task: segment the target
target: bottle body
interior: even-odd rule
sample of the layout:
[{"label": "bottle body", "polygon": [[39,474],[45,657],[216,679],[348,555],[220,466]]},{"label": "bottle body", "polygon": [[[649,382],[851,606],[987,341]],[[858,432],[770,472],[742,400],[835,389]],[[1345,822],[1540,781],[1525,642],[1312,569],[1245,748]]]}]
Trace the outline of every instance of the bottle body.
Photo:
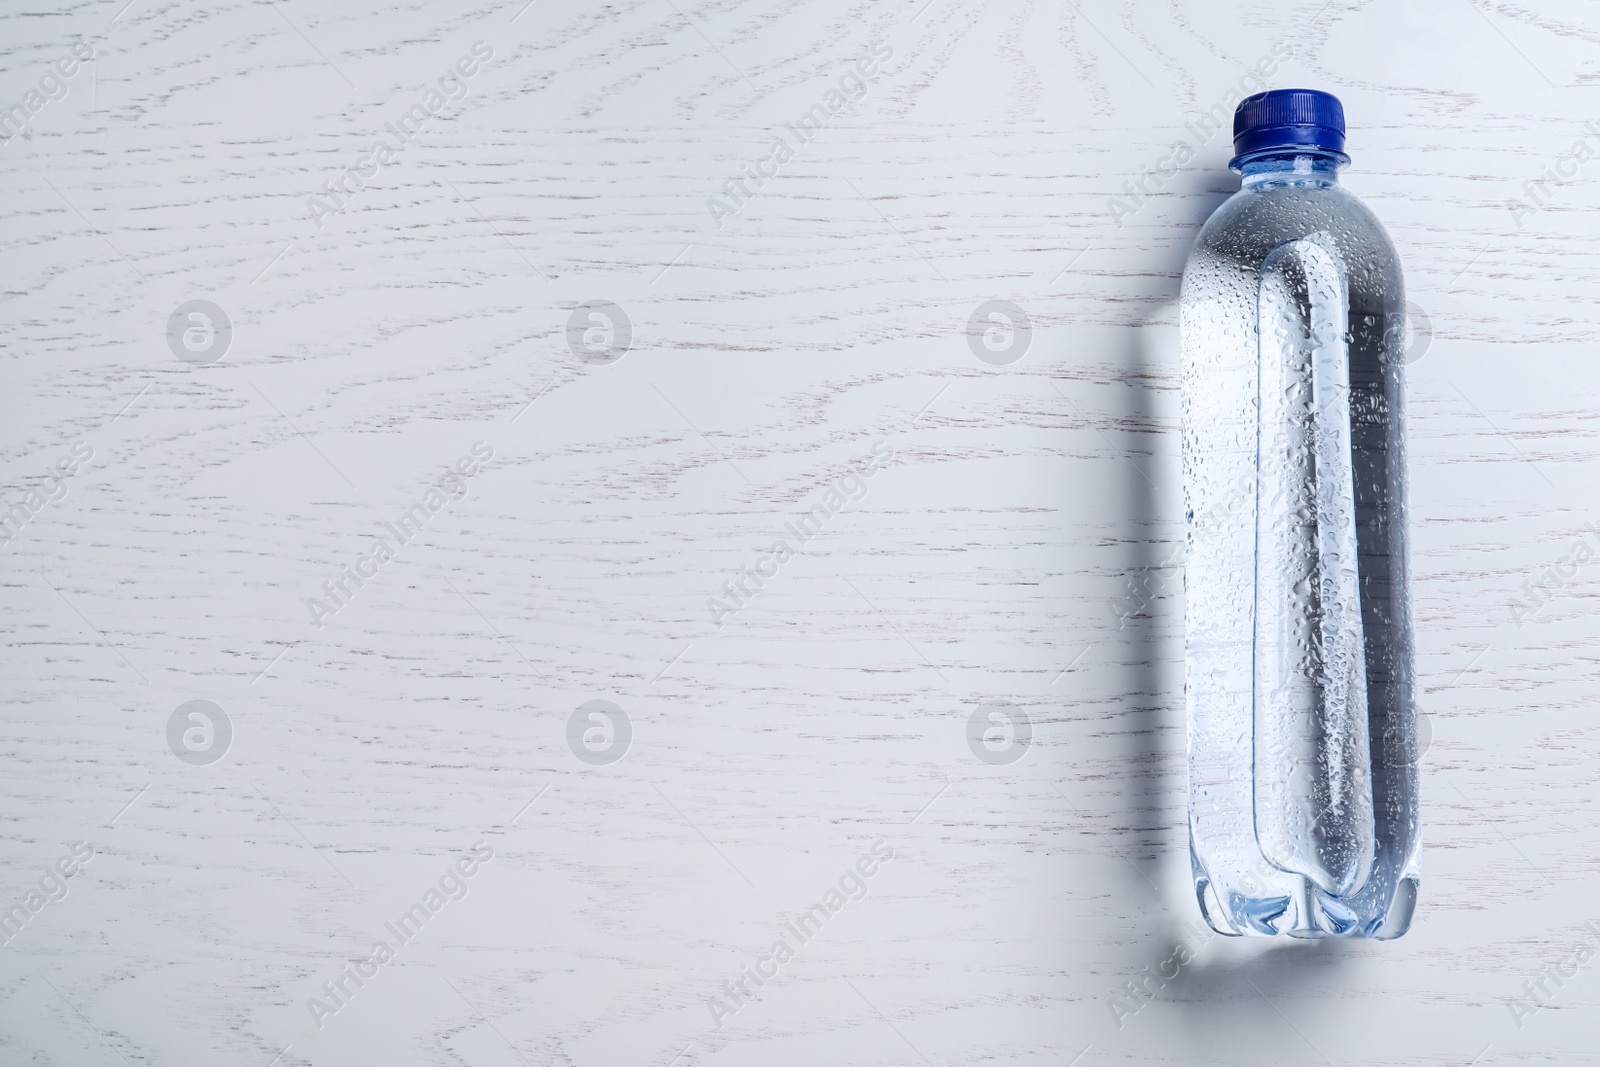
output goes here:
[{"label": "bottle body", "polygon": [[1183,459],[1188,540],[1186,575],[1186,694],[1189,746],[1191,856],[1197,895],[1208,922],[1223,934],[1397,938],[1408,927],[1417,893],[1420,838],[1406,511],[1404,290],[1397,255],[1377,219],[1337,182],[1339,153],[1298,152],[1258,159],[1243,166],[1244,186],[1203,226],[1185,271],[1181,307],[1183,358]]}]

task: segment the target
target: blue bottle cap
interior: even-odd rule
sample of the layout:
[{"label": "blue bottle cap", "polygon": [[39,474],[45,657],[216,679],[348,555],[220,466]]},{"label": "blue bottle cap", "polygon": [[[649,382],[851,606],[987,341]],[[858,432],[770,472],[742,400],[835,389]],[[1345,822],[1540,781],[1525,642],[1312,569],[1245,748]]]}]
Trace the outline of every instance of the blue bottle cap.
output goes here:
[{"label": "blue bottle cap", "polygon": [[1341,102],[1330,93],[1307,89],[1268,90],[1245,98],[1237,107],[1234,120],[1234,159],[1231,165],[1236,167],[1242,157],[1267,150],[1300,147],[1330,151],[1343,155],[1345,140],[1345,120]]}]

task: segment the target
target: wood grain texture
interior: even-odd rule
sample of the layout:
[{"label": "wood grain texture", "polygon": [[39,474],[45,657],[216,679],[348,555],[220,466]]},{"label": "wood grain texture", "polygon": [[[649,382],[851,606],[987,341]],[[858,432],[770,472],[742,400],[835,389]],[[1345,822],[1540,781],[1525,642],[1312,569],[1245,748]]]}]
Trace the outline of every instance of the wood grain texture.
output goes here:
[{"label": "wood grain texture", "polygon": [[[1583,3],[1116,0],[645,0],[377,5],[108,0],[0,14],[0,108],[22,100],[79,41],[97,54],[2,148],[4,509],[81,442],[93,455],[4,547],[3,908],[81,841],[95,854],[0,950],[0,1059],[9,1064],[845,1065],[934,1064],[1593,1064],[1600,979],[1592,962],[1518,1013],[1525,984],[1599,941],[1597,797],[1600,563],[1572,560],[1598,518],[1600,160],[1528,192],[1600,119],[1600,15]],[[1194,230],[1233,189],[1226,138],[1191,131],[1277,44],[1294,52],[1270,81],[1337,91],[1351,119],[1351,185],[1389,227],[1432,335],[1410,378],[1415,596],[1427,750],[1423,903],[1412,933],[1395,944],[1265,946],[1198,937],[1183,830],[1179,434],[1174,301]],[[481,441],[494,456],[319,629],[306,604]],[[881,840],[894,856],[720,1029],[708,1006]],[[319,1028],[307,1006],[479,841],[494,855]],[[494,55],[320,227],[310,204],[481,40]],[[854,495],[720,627],[707,604],[841,483]],[[168,349],[168,316],[195,298],[221,305],[234,324],[226,356],[196,367]],[[1025,711],[1034,739],[1019,762],[990,766],[968,750],[967,719],[990,699]],[[969,348],[968,316],[995,298],[1024,308],[1033,330],[1022,360],[993,367]],[[568,718],[595,698],[623,708],[633,739],[619,763],[588,765],[568,747]],[[168,748],[168,719],[192,698],[222,707],[233,737],[220,761],[191,766]],[[633,343],[613,365],[585,363],[567,342],[572,310],[601,299],[625,310]],[[802,145],[790,130],[879,42],[893,50],[864,90]],[[710,206],[778,137],[795,150],[732,215]],[[1196,154],[1127,215],[1112,204],[1183,140]],[[1154,991],[1136,1014],[1110,1006],[1130,980]],[[854,492],[851,476],[877,444],[893,456]],[[1194,957],[1171,982],[1150,980],[1181,943]]]}]

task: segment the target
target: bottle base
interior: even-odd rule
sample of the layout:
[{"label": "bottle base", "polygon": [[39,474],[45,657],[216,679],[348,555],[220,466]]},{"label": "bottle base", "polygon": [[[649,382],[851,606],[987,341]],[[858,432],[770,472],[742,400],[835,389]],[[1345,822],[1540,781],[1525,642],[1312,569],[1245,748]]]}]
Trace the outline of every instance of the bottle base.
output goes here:
[{"label": "bottle base", "polygon": [[1348,900],[1332,897],[1303,879],[1299,891],[1291,895],[1247,896],[1234,890],[1223,897],[1209,879],[1198,873],[1194,885],[1200,910],[1209,926],[1223,936],[1289,937],[1312,939],[1334,937],[1391,940],[1404,935],[1410,926],[1418,897],[1419,879],[1411,874],[1401,879],[1381,908],[1371,908],[1377,901],[1366,893]]}]

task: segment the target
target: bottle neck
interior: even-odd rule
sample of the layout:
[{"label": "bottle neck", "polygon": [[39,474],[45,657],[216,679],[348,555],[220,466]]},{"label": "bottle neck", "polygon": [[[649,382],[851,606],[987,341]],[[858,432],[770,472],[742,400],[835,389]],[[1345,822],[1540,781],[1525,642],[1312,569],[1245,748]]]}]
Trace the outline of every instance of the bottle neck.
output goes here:
[{"label": "bottle neck", "polygon": [[1338,186],[1338,171],[1349,163],[1349,157],[1341,152],[1297,146],[1292,148],[1271,149],[1236,157],[1229,166],[1241,175],[1243,188],[1275,187],[1285,185],[1320,187]]}]

